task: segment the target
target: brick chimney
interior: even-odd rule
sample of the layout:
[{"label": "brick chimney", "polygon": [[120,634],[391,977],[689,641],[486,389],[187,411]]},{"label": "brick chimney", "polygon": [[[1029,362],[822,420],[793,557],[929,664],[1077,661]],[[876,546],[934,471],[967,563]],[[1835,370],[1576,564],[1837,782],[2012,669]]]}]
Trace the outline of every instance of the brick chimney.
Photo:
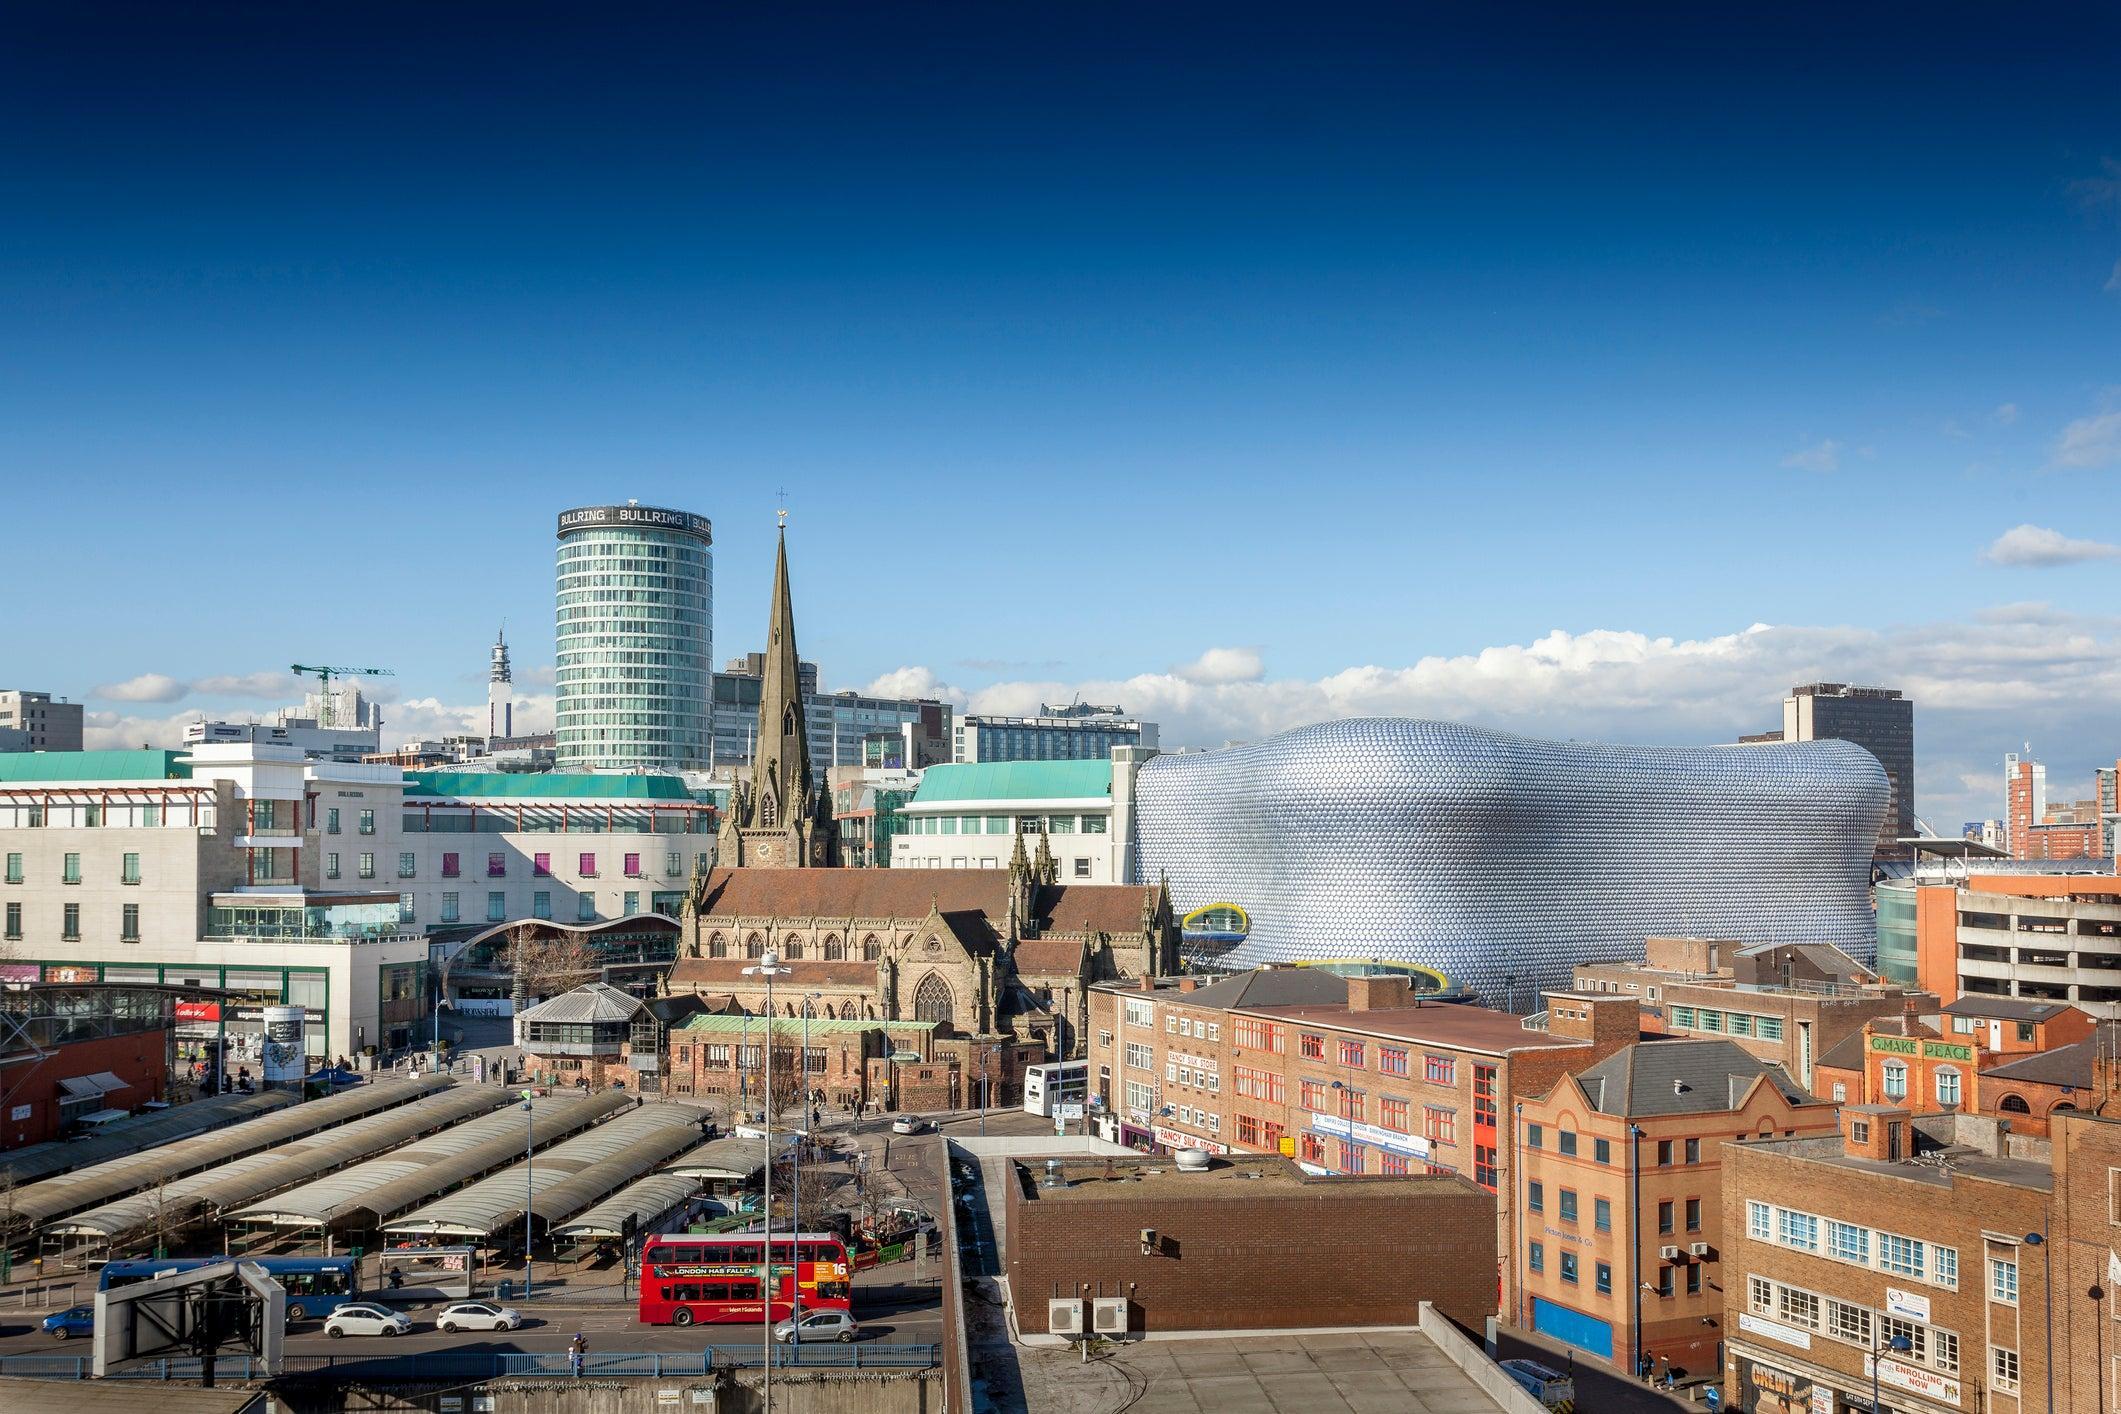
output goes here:
[{"label": "brick chimney", "polygon": [[1151,992],[1155,990],[1155,977],[1145,972],[1138,980],[1138,989],[1145,992]]},{"label": "brick chimney", "polygon": [[1848,1157],[1883,1162],[1898,1162],[1913,1156],[1913,1130],[1910,1110],[1886,1106],[1843,1106],[1840,1113],[1844,1151]]},{"label": "brick chimney", "polygon": [[1198,985],[1197,980],[1189,975],[1179,979],[1178,988],[1179,993],[1190,993],[1196,990]]},{"label": "brick chimney", "polygon": [[1568,992],[1544,992],[1549,1037],[1594,1045],[1594,1059],[1599,1059],[1637,1041],[1641,1032],[1641,1010],[1638,998],[1630,995],[1584,994]]},{"label": "brick chimney", "polygon": [[1347,1007],[1350,1012],[1403,1008],[1412,1005],[1412,979],[1402,974],[1377,974],[1348,977],[1347,982]]}]

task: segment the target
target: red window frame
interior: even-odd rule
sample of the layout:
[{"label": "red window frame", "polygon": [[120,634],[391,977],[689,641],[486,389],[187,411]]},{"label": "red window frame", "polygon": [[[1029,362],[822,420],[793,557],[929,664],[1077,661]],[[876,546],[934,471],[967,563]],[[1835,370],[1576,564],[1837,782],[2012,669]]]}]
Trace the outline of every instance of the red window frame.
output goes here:
[{"label": "red window frame", "polygon": [[1377,1068],[1381,1074],[1406,1077],[1409,1073],[1408,1062],[1409,1052],[1404,1048],[1379,1046]]},{"label": "red window frame", "polygon": [[1424,1078],[1432,1084],[1455,1085],[1456,1058],[1432,1053],[1424,1053]]},{"label": "red window frame", "polygon": [[1343,1037],[1338,1040],[1338,1059],[1341,1066],[1359,1069],[1366,1068],[1366,1045],[1361,1039]]},{"label": "red window frame", "polygon": [[1325,1056],[1325,1038],[1321,1033],[1300,1033],[1300,1055],[1305,1059],[1323,1060]]}]

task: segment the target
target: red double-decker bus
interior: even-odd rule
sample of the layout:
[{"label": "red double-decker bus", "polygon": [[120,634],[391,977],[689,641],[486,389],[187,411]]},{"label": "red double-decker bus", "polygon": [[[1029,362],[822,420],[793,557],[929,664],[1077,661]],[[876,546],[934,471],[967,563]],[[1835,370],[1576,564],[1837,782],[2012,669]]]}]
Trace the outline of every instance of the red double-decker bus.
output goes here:
[{"label": "red double-decker bus", "polygon": [[[762,1319],[761,1279],[766,1233],[727,1233],[710,1235],[668,1234],[646,1237],[641,1251],[639,1319],[646,1324],[759,1323]],[[772,1238],[772,1277],[767,1293],[773,1322],[792,1315],[799,1291],[804,1310],[851,1310],[851,1265],[843,1240],[831,1233],[773,1233]]]}]

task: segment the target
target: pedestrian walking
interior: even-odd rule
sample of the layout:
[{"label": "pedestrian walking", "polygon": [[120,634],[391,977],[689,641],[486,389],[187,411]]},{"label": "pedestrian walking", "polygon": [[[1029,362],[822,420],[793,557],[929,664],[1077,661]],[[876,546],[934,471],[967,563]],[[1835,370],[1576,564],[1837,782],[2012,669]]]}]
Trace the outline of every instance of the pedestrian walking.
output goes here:
[{"label": "pedestrian walking", "polygon": [[583,1371],[584,1361],[588,1347],[585,1335],[578,1331],[569,1345],[570,1366],[573,1377],[579,1378]]}]

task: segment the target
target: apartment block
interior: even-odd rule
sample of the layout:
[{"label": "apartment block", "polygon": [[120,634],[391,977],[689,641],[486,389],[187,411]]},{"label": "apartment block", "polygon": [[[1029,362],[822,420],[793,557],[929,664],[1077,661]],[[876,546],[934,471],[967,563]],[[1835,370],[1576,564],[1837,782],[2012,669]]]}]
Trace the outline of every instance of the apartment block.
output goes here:
[{"label": "apartment block", "polygon": [[0,732],[20,732],[23,738],[19,749],[34,752],[80,752],[84,744],[84,714],[82,705],[54,699],[48,691],[0,690]]},{"label": "apartment block", "polygon": [[2104,870],[2073,873],[1985,872],[1970,864],[1967,874],[1949,881],[1919,882],[1915,888],[1917,956],[1920,984],[1948,1001],[1966,995],[2069,1002],[2111,1019],[2121,1007],[2121,878]]}]

